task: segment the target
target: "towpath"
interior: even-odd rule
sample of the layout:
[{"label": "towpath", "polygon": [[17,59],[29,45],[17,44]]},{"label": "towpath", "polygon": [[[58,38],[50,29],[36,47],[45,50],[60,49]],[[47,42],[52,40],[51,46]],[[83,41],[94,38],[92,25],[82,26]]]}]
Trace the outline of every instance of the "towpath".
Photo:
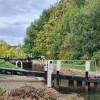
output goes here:
[{"label": "towpath", "polygon": [[4,76],[0,77],[0,87],[4,89],[6,91],[10,91],[10,90],[19,88],[23,86],[34,86],[32,85],[36,86],[40,86],[40,85],[44,86],[44,83],[40,81],[44,80],[41,78],[37,78],[33,76],[23,76],[11,75],[7,75],[9,76]]}]

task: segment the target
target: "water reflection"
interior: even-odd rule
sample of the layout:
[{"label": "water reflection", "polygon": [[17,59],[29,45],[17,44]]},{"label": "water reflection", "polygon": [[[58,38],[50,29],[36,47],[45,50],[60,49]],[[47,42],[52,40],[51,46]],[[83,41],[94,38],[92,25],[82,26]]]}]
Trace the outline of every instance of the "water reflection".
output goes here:
[{"label": "water reflection", "polygon": [[86,100],[100,100],[100,92],[87,92],[89,93],[85,92],[76,92],[79,94]]},{"label": "water reflection", "polygon": [[100,90],[99,92],[95,91],[93,91],[93,90],[89,92],[85,92],[84,90],[75,90],[67,88],[66,89],[64,88],[60,88],[59,91],[63,94],[77,93],[78,94],[86,100],[100,100]]}]

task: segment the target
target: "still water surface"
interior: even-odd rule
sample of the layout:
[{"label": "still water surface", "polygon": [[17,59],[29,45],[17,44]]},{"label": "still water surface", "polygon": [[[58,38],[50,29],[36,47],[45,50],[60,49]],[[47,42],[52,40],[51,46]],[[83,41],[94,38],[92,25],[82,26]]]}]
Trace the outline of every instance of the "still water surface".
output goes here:
[{"label": "still water surface", "polygon": [[73,89],[69,90],[71,89],[67,89],[67,91],[63,89],[61,89],[60,92],[64,94],[68,94],[73,93],[79,94],[80,96],[84,98],[84,100],[100,100],[100,90],[99,92],[95,91],[87,92],[78,90],[76,91],[71,90]]},{"label": "still water surface", "polygon": [[86,100],[100,100],[100,92],[78,92],[78,94],[79,94]]}]

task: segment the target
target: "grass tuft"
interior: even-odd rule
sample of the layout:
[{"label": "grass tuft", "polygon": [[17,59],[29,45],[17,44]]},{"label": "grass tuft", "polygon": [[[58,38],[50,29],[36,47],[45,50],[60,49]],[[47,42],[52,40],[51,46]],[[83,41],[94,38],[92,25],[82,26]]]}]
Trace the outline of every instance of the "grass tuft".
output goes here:
[{"label": "grass tuft", "polygon": [[0,89],[0,96],[4,94],[2,93],[6,92],[1,88]]}]

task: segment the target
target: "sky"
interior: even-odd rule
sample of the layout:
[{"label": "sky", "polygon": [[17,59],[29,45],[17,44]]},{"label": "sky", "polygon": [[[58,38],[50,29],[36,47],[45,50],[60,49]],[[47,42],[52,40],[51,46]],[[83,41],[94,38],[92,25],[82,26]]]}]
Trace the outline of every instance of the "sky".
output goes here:
[{"label": "sky", "polygon": [[59,0],[0,0],[0,40],[3,40],[7,42],[8,44],[13,45],[23,44],[23,40],[26,34],[26,29],[34,19],[38,19],[41,14],[43,10],[44,9],[49,8],[51,4],[52,5],[58,1]]}]

